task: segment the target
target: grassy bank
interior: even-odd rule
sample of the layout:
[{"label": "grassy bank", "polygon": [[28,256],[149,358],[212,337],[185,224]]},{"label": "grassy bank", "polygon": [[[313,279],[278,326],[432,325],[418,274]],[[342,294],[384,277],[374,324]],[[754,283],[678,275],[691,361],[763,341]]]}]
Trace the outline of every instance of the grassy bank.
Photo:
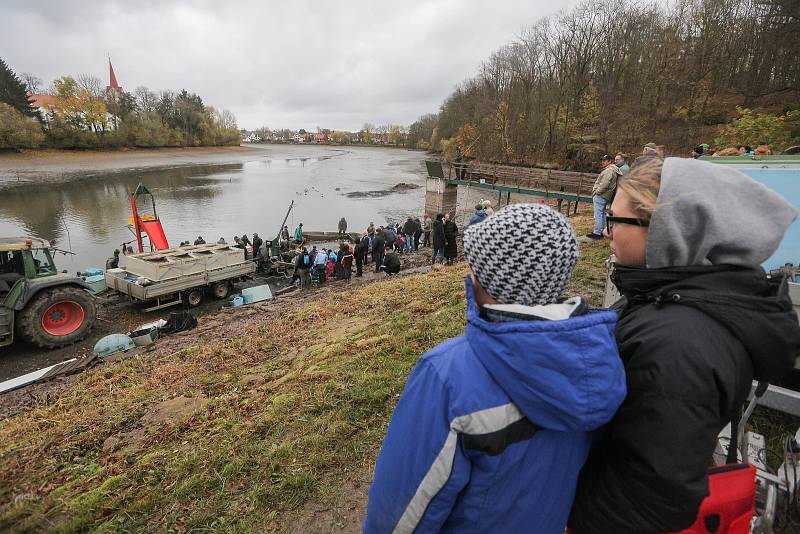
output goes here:
[{"label": "grassy bank", "polygon": [[[33,410],[0,422],[0,531],[189,531],[193,530],[256,531],[284,530],[309,502],[334,503],[344,484],[353,479],[367,480],[395,402],[419,356],[441,341],[464,332],[463,264],[452,268],[370,284],[351,291],[321,293],[318,301],[249,316],[230,338],[220,334],[207,342],[190,341],[109,364],[86,374],[79,382]],[[604,243],[585,244],[570,294],[583,285],[596,293],[602,287]]]}]

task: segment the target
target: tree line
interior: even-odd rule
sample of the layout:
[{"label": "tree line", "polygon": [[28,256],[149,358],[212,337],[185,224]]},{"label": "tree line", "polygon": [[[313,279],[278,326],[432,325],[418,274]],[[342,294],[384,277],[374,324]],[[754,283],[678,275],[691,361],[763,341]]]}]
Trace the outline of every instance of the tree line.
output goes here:
[{"label": "tree line", "polygon": [[753,145],[767,141],[779,150],[800,141],[800,29],[800,4],[795,0],[676,0],[666,6],[634,0],[588,0],[555,16],[538,21],[482,63],[478,74],[458,85],[436,113],[423,116],[409,127],[408,143],[410,147],[443,151],[451,156],[457,143],[463,147],[466,155],[488,161],[528,164],[555,163],[567,168],[582,168],[596,164],[599,154],[617,150],[638,151],[645,142],[664,144],[669,153],[684,155],[695,145],[736,142]]},{"label": "tree line", "polygon": [[132,93],[106,90],[99,78],[86,75],[76,77],[64,76],[53,81],[44,107],[37,110],[32,107],[28,94],[37,93],[41,82],[36,76],[24,75],[21,80],[0,58],[0,149],[33,148],[43,146],[58,148],[161,147],[239,145],[240,135],[234,115],[227,110],[221,111],[205,104],[199,95],[184,90],[155,92],[145,87],[139,87]]}]

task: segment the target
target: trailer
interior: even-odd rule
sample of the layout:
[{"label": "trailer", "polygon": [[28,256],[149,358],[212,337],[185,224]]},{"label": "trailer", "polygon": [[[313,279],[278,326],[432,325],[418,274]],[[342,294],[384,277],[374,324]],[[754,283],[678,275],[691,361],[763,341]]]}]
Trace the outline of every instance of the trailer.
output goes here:
[{"label": "trailer", "polygon": [[218,299],[227,298],[231,292],[233,283],[248,278],[256,272],[256,262],[245,259],[245,250],[222,244],[204,244],[130,255],[125,258],[125,267],[106,270],[105,277],[108,294],[126,295],[130,300],[147,304],[145,311],[151,311],[182,304],[192,308],[200,305],[208,294]]}]

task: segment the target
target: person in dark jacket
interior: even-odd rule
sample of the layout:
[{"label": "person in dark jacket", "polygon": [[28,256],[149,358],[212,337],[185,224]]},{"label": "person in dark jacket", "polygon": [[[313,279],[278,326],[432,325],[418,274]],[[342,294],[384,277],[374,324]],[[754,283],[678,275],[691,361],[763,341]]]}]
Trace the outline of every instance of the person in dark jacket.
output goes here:
[{"label": "person in dark jacket", "polygon": [[115,249],[112,256],[107,259],[106,264],[106,270],[119,268],[119,261],[120,251],[119,249]]},{"label": "person in dark jacket", "polygon": [[245,252],[245,259],[249,259],[251,257],[247,248],[249,246],[253,247],[252,246],[248,237],[247,234],[243,234],[240,239],[243,246],[243,248]]},{"label": "person in dark jacket", "polygon": [[195,240],[193,244],[196,245],[206,244],[206,241],[201,237],[203,236],[197,236],[199,237]]},{"label": "person in dark jacket", "polygon": [[383,230],[384,242],[393,246],[397,239],[398,233],[396,229],[393,224],[388,224]]},{"label": "person in dark jacket", "polygon": [[432,228],[432,264],[436,263],[439,257],[439,263],[444,263],[444,249],[446,241],[444,230],[443,214],[440,213],[436,215],[436,219],[433,223]]},{"label": "person in dark jacket", "polygon": [[347,222],[345,218],[346,217],[342,217],[339,222],[338,225],[338,231],[340,236],[346,234],[347,228]]},{"label": "person in dark jacket", "polygon": [[404,252],[411,252],[414,248],[414,238],[416,231],[416,226],[412,217],[408,216],[407,220],[404,224],[402,228],[405,239],[404,246]]},{"label": "person in dark jacket", "polygon": [[420,240],[423,233],[421,220],[417,216],[414,220],[414,251],[417,251],[420,245]]},{"label": "person in dark jacket", "polygon": [[444,342],[423,356],[411,374],[392,417],[375,468],[363,530],[366,534],[396,532],[434,533],[441,532],[563,534],[580,469],[589,452],[593,430],[610,420],[625,396],[625,377],[613,334],[617,314],[607,310],[590,310],[579,296],[558,303],[578,257],[576,237],[565,217],[546,206],[517,204],[505,208],[484,223],[467,228],[464,239],[465,256],[473,272],[466,278],[467,322],[465,335]]},{"label": "person in dark jacket", "polygon": [[356,267],[356,276],[360,278],[363,274],[363,265],[369,250],[369,239],[368,235],[364,234],[359,237],[354,250],[354,256]]},{"label": "person in dark jacket", "polygon": [[253,233],[252,247],[253,253],[253,258],[258,257],[259,251],[263,243],[263,240],[259,237],[257,233]]},{"label": "person in dark jacket", "polygon": [[309,271],[312,265],[309,253],[307,249],[303,247],[297,256],[295,262],[295,269],[296,277],[299,278],[301,288],[305,289],[310,287],[311,283],[310,275]]},{"label": "person in dark jacket", "polygon": [[335,275],[338,280],[350,279],[352,271],[352,264],[353,256],[349,251],[349,245],[346,243],[341,243],[337,255],[337,259],[335,265]]},{"label": "person in dark jacket", "polygon": [[383,259],[383,263],[381,269],[389,275],[393,275],[399,273],[401,265],[400,259],[398,254],[394,251],[387,245],[385,248],[385,253]]},{"label": "person in dark jacket", "polygon": [[383,230],[379,228],[375,231],[375,236],[373,240],[372,251],[372,258],[375,263],[375,272],[380,272],[386,243]]},{"label": "person in dark jacket", "polygon": [[457,257],[457,243],[458,229],[456,223],[451,218],[450,214],[448,213],[444,215],[444,225],[443,229],[445,236],[444,256],[445,256],[448,265],[452,265]]},{"label": "person in dark jacket", "polygon": [[574,534],[649,533],[682,531],[695,522],[700,504],[709,492],[707,472],[719,433],[746,400],[753,380],[775,382],[791,369],[800,349],[800,329],[782,278],[769,278],[760,265],[773,254],[797,213],[782,197],[733,168],[689,159],[669,158],[642,162],[619,180],[619,188],[608,214],[605,231],[617,261],[612,278],[625,299],[615,305],[620,315],[615,334],[627,376],[628,396],[605,430],[581,473],[568,526]]}]

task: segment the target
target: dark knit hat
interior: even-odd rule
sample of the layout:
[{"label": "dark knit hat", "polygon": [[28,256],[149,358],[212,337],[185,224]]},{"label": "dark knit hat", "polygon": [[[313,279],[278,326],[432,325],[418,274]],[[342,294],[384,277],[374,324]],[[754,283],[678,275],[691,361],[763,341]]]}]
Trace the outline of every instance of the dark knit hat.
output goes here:
[{"label": "dark knit hat", "polygon": [[578,257],[578,245],[572,228],[564,216],[549,207],[538,204],[513,204],[502,209],[479,224],[470,225],[464,232],[464,249],[467,261],[482,287],[500,304],[542,305],[556,302],[570,278]]}]

